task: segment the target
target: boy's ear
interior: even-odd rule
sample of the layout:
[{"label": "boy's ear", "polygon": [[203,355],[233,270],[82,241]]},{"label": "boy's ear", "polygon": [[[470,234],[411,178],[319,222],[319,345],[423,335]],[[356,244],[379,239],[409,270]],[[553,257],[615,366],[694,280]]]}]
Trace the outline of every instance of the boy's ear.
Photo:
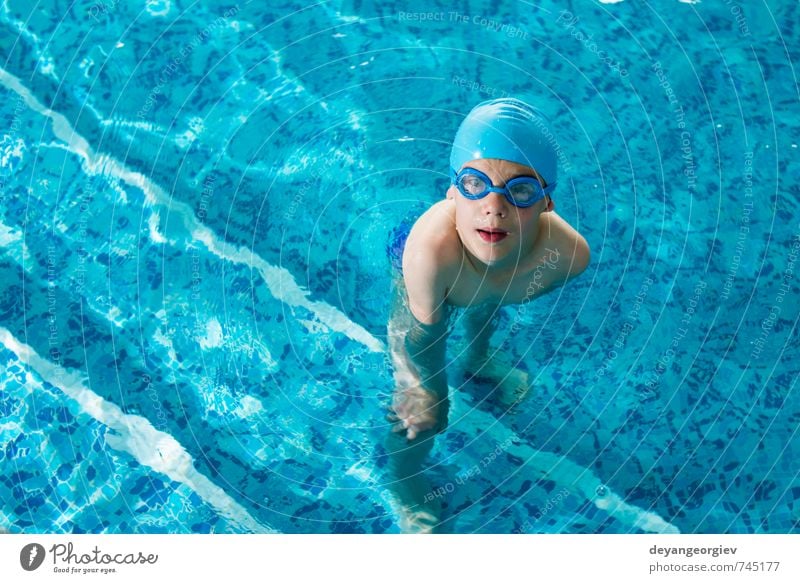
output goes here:
[{"label": "boy's ear", "polygon": [[550,212],[554,210],[555,206],[553,199],[548,195],[547,198],[547,204],[545,209],[544,212]]}]

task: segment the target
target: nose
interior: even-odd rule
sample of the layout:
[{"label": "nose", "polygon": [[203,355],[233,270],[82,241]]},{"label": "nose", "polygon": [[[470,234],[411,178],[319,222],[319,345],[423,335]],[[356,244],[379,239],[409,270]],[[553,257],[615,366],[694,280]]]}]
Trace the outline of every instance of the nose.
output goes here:
[{"label": "nose", "polygon": [[508,215],[508,202],[502,193],[491,192],[481,200],[482,204],[482,213],[487,216],[496,216],[502,218],[506,218]]}]

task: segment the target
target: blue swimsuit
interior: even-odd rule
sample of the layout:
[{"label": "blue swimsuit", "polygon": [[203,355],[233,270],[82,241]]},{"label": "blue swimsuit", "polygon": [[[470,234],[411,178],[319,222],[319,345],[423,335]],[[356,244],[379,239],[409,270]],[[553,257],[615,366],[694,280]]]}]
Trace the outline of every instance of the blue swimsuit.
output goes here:
[{"label": "blue swimsuit", "polygon": [[402,274],[402,257],[406,241],[415,220],[406,218],[392,230],[387,245],[387,254],[393,267]]}]

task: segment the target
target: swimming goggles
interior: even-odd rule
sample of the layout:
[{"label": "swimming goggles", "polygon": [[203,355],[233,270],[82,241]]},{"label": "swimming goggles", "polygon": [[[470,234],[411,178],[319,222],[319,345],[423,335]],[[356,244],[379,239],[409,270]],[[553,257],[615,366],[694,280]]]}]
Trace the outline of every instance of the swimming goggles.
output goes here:
[{"label": "swimming goggles", "polygon": [[532,176],[519,176],[507,181],[505,187],[500,188],[494,186],[490,178],[479,170],[467,167],[457,173],[451,168],[451,183],[456,186],[462,195],[468,199],[475,200],[483,198],[491,192],[502,193],[511,205],[523,208],[531,206],[552,192],[555,187],[555,183],[542,187],[538,179]]}]

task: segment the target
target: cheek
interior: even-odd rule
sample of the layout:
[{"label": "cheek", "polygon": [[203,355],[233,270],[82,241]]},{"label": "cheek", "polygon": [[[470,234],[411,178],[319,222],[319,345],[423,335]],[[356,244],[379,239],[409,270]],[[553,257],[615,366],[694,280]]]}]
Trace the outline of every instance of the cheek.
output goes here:
[{"label": "cheek", "polygon": [[512,209],[513,215],[511,219],[517,226],[518,229],[523,232],[528,231],[535,227],[537,223],[536,214],[529,208],[527,209]]},{"label": "cheek", "polygon": [[470,223],[463,214],[457,212],[455,221],[456,223],[456,228],[460,233],[464,234],[471,229]]},{"label": "cheek", "polygon": [[456,225],[459,230],[470,228],[473,222],[474,209],[467,203],[470,202],[458,196],[455,201],[455,217]]},{"label": "cheek", "polygon": [[537,205],[534,205],[531,207],[519,210],[521,211],[519,215],[520,223],[529,226],[537,225],[541,211]]}]

